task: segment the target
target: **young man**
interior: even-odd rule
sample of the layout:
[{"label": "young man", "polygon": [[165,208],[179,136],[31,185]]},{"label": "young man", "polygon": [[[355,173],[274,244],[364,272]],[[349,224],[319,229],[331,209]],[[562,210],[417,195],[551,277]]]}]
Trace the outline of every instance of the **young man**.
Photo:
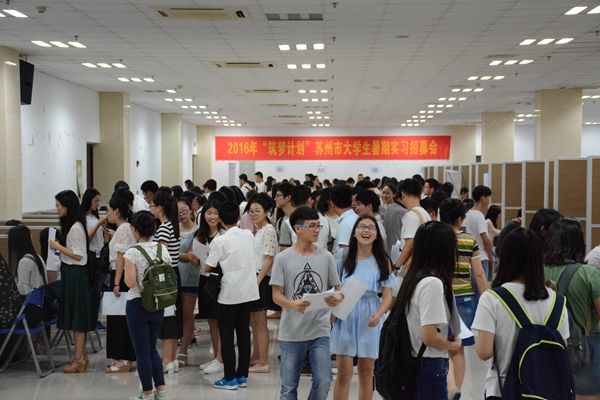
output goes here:
[{"label": "young man", "polygon": [[217,182],[213,179],[209,179],[204,183],[203,188],[204,193],[206,193],[207,197],[212,193],[216,191],[217,189]]},{"label": "young man", "polygon": [[491,280],[492,274],[492,267],[494,263],[491,240],[489,239],[487,223],[485,219],[485,215],[490,204],[492,192],[490,188],[481,185],[474,188],[472,194],[472,198],[474,202],[474,206],[466,213],[466,217],[463,223],[466,232],[476,238],[481,253],[482,265],[485,272],[487,280]]},{"label": "young man", "polygon": [[386,245],[386,250],[388,254],[391,254],[392,247],[401,240],[402,222],[403,217],[409,211],[400,203],[401,199],[401,194],[398,190],[395,195],[394,202],[386,207],[386,210],[384,215],[383,224],[387,236]]},{"label": "young man", "polygon": [[387,240],[387,236],[383,224],[383,222],[379,214],[379,210],[381,203],[379,196],[375,192],[371,190],[364,190],[356,194],[355,201],[355,208],[354,210],[358,216],[367,216],[375,218],[382,238],[385,243]]},{"label": "young man", "polygon": [[433,193],[435,191],[439,189],[440,185],[440,184],[436,179],[432,178],[425,180],[423,187],[422,193],[423,197],[430,197]]},{"label": "young man", "polygon": [[144,182],[143,182],[140,188],[142,192],[144,199],[148,206],[148,208],[151,203],[152,205],[153,198],[155,193],[158,192],[159,188],[158,184],[154,181],[152,180],[148,180]]},{"label": "young man", "polygon": [[[291,199],[292,211],[302,206],[306,206],[311,193],[310,187],[304,185],[292,186]],[[296,235],[288,219],[283,221],[280,228],[278,238],[281,249],[291,247],[296,241]]]},{"label": "young man", "polygon": [[420,205],[421,186],[419,182],[411,177],[400,182],[398,186],[398,190],[401,194],[402,202],[409,211],[404,215],[402,220],[401,241],[401,251],[400,256],[394,265],[399,270],[402,266],[406,269],[409,265],[405,265],[412,255],[413,249],[413,243],[416,232],[421,225],[431,220],[429,215]]},{"label": "young man", "polygon": [[[224,202],[219,209],[219,219],[226,232],[220,236],[214,238],[209,247],[209,255],[206,261],[205,272],[211,272],[218,264],[221,268],[223,273],[219,295],[217,299],[219,331],[225,377],[213,383],[214,388],[234,390],[240,387],[246,387],[251,353],[249,324],[250,325],[251,302],[260,299],[253,258],[247,256],[254,253],[254,236],[249,230],[241,229],[236,226],[239,219],[239,206],[232,202]],[[237,341],[239,357],[236,370],[236,356],[234,340],[234,331]]]},{"label": "young man", "polygon": [[283,228],[286,224],[290,216],[295,209],[292,203],[292,192],[295,187],[288,183],[281,183],[275,195],[275,203],[276,207],[284,212],[284,216],[279,219],[276,223],[275,226],[278,239],[279,249],[281,251],[291,246],[292,245],[291,234],[288,234]]},{"label": "young man", "polygon": [[[293,246],[276,255],[274,262],[270,284],[272,288],[274,302],[283,308],[278,338],[281,351],[281,387],[280,400],[297,400],[297,389],[304,362],[308,358],[312,373],[312,385],[308,400],[325,400],[328,396],[331,380],[330,345],[329,341],[330,331],[330,310],[324,309],[304,313],[309,303],[301,299],[305,293],[317,294],[328,290],[333,287],[339,288],[340,281],[333,256],[326,251],[315,246],[320,229],[318,212],[307,207],[300,207],[291,214],[290,221],[298,239]],[[340,293],[326,297],[327,304],[332,307],[340,303],[344,298]]]},{"label": "young man", "polygon": [[358,215],[351,208],[353,195],[352,188],[344,184],[339,184],[334,186],[330,190],[330,199],[333,205],[333,209],[338,216],[338,228],[336,238],[334,242],[332,251],[334,256],[337,256],[341,248],[348,247],[353,227],[358,219]]},{"label": "young man", "polygon": [[239,176],[239,186],[245,198],[247,194],[251,189],[252,191],[252,187],[249,182],[246,174],[242,174],[240,175]]},{"label": "young man", "polygon": [[265,192],[265,184],[263,180],[263,176],[262,172],[258,171],[255,173],[254,181],[256,186],[256,191],[259,193]]},{"label": "young man", "polygon": [[460,199],[463,201],[469,198],[469,189],[466,187],[461,187],[460,192]]}]

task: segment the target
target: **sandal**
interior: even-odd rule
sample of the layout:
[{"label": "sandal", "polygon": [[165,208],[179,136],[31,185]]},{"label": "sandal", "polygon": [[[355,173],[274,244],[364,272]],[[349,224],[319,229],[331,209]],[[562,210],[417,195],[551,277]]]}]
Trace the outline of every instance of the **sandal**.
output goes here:
[{"label": "sandal", "polygon": [[83,373],[87,371],[88,362],[84,359],[83,361],[77,362],[73,360],[63,369],[63,372],[67,374],[78,373]]},{"label": "sandal", "polygon": [[126,360],[118,360],[113,362],[110,366],[106,368],[106,372],[109,373],[114,373],[131,372],[132,369],[132,365],[130,361]]},{"label": "sandal", "polygon": [[187,354],[179,353],[177,356],[177,362],[179,367],[183,367],[187,365],[187,358],[188,358]]}]

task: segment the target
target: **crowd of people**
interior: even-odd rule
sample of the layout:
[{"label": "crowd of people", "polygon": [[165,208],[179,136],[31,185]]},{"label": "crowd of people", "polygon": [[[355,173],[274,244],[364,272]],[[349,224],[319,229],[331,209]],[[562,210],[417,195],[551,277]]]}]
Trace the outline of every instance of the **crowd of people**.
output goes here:
[{"label": "crowd of people", "polygon": [[[166,187],[146,180],[135,195],[126,182],[117,182],[107,204],[107,215],[100,218],[101,193],[90,187],[80,200],[72,190],[62,191],[55,196],[61,231],[43,246],[60,255],[60,266],[44,265],[48,255],[36,254],[28,227],[19,224],[9,231],[8,272],[21,295],[54,281],[61,280],[57,328],[74,331],[74,354],[64,373],[85,373],[89,362],[86,350],[87,333],[95,329],[102,292],[127,299],[124,315],[106,315],[106,373],[128,373],[136,366],[142,389],[136,399],[166,399],[165,375],[188,366],[188,351],[195,339],[195,318],[208,320],[213,359],[199,366],[205,374],[221,374],[213,385],[216,389],[236,390],[252,384],[250,374],[270,372],[268,317],[279,317],[278,339],[280,356],[281,400],[296,399],[301,372],[313,375],[309,400],[326,400],[332,383],[332,358],[336,362],[333,399],[348,399],[354,368],[358,370],[359,400],[373,399],[375,368],[384,321],[398,309],[406,317],[413,356],[421,356],[416,385],[417,400],[460,399],[465,373],[465,346],[474,346],[481,360],[495,359],[484,384],[486,399],[501,399],[519,329],[504,301],[488,288],[506,288],[534,324],[545,325],[559,295],[553,288],[566,296],[567,306],[556,328],[566,342],[576,326],[582,333],[592,361],[573,372],[578,399],[600,399],[600,282],[599,247],[586,256],[583,231],[579,222],[551,209],[538,210],[526,227],[520,215],[500,226],[501,208],[491,203],[492,191],[483,185],[470,190],[416,175],[407,179],[358,177],[320,181],[318,176],[306,174],[303,182],[293,179],[276,180],[257,171],[252,181],[245,174],[239,175],[239,185],[219,187],[212,178],[199,187],[187,179],[185,186]],[[172,310],[148,311],[142,304],[144,274],[156,258],[172,266],[177,276],[177,297]],[[346,319],[331,318],[331,310],[345,301],[344,286],[353,279],[367,287]],[[326,292],[326,306],[313,311],[306,296]],[[565,270],[572,275],[567,287],[560,287]],[[460,340],[465,325],[476,337]],[[162,351],[156,349],[160,338]]]}]

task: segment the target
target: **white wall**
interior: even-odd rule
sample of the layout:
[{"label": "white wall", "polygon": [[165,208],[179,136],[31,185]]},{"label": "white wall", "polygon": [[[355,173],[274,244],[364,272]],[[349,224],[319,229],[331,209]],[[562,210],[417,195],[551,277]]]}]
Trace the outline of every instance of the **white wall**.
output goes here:
[{"label": "white wall", "polygon": [[516,125],[515,128],[514,153],[514,161],[526,161],[534,159],[534,125]]},{"label": "white wall", "polygon": [[136,105],[132,104],[129,113],[130,119],[129,123],[130,135],[131,163],[131,178],[129,184],[132,191],[134,192],[138,191],[142,183],[147,180],[154,180],[160,183],[161,175],[161,113]]},{"label": "white wall", "polygon": [[182,120],[181,132],[182,160],[182,177],[180,185],[184,186],[185,180],[189,179],[193,180],[193,163],[192,163],[194,147],[194,143],[196,140],[196,125],[190,123]]},{"label": "white wall", "polygon": [[[303,180],[304,174],[309,172],[318,175],[321,180],[326,179],[354,177],[360,172],[373,178],[385,176],[403,178],[418,173],[422,174],[424,166],[450,164],[445,160],[366,160],[362,161],[350,160],[338,160],[316,161],[302,160],[280,161],[270,161],[256,160],[255,169],[262,172],[265,178],[270,175],[279,180],[293,177],[299,180]],[[450,131],[442,127],[420,128],[329,128],[325,129],[305,128],[226,128],[216,127],[213,136],[360,136],[423,135],[450,135]],[[214,138],[211,142],[211,153],[213,161],[213,176],[219,186],[228,183],[230,161],[215,161]],[[236,179],[239,172],[239,164],[236,171]]]},{"label": "white wall", "polygon": [[23,212],[53,209],[55,205],[54,197],[59,191],[67,189],[76,190],[76,160],[83,160],[82,180],[78,186],[84,190],[87,186],[86,172],[87,168],[86,144],[99,142],[99,97],[97,92],[53,77],[36,70],[33,83],[32,105],[21,106],[22,156],[22,179]]},{"label": "white wall", "polygon": [[582,132],[582,157],[595,156],[600,156],[600,126],[584,126]]}]

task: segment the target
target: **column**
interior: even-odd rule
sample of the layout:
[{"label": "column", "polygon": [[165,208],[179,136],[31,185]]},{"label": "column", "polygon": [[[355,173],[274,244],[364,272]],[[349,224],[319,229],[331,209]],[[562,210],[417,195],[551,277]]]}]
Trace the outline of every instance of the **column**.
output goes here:
[{"label": "column", "polygon": [[535,101],[535,108],[538,115],[535,126],[534,157],[539,160],[543,160],[564,157],[581,157],[582,118],[581,89],[563,89],[543,90],[536,92]]},{"label": "column", "polygon": [[213,166],[214,154],[212,150],[213,148],[213,134],[214,128],[211,126],[197,126],[196,145],[197,152],[194,156],[193,168],[193,180],[196,185],[200,187],[209,179],[213,178]]},{"label": "column", "polygon": [[[104,201],[108,200],[114,190],[114,184],[121,179],[129,183],[131,176],[131,159],[129,125],[129,94],[120,92],[99,92],[100,143],[93,147],[93,169],[94,185],[103,196]],[[135,193],[136,188],[130,188]]]},{"label": "column", "polygon": [[514,160],[514,141],[515,131],[514,112],[486,112],[482,113],[482,162],[487,163],[496,163],[509,162]]},{"label": "column", "polygon": [[[21,128],[20,82],[19,63],[19,52],[12,49],[0,47],[0,219],[4,220],[11,219],[22,219],[22,193]],[[39,179],[39,177],[30,177],[30,179]]]},{"label": "column", "polygon": [[172,186],[177,185],[183,185],[182,172],[183,171],[181,154],[182,150],[181,140],[182,142],[182,118],[181,114],[173,113],[163,113],[161,116],[161,180],[158,185]]},{"label": "column", "polygon": [[476,161],[476,127],[473,125],[458,125],[454,126],[450,126],[451,140],[451,162],[456,165],[461,164],[474,164]]}]

